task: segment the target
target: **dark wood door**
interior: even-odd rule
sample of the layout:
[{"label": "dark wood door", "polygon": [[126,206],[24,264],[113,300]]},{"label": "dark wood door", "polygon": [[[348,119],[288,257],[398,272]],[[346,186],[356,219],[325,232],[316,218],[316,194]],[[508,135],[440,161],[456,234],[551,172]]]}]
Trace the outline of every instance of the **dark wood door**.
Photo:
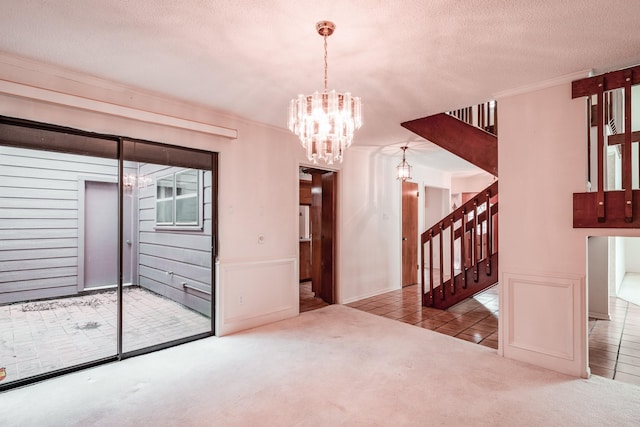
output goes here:
[{"label": "dark wood door", "polygon": [[335,256],[336,226],[336,173],[314,169],[312,170],[307,169],[306,172],[312,174],[311,229],[311,263],[312,291],[326,302],[332,305],[335,301]]},{"label": "dark wood door", "polygon": [[330,304],[334,303],[335,263],[336,210],[336,172],[330,172],[322,175],[322,276],[322,284],[320,293],[320,297],[326,302]]},{"label": "dark wood door", "polygon": [[412,285],[417,283],[418,263],[418,183],[404,181],[402,184],[402,279],[402,287]]}]

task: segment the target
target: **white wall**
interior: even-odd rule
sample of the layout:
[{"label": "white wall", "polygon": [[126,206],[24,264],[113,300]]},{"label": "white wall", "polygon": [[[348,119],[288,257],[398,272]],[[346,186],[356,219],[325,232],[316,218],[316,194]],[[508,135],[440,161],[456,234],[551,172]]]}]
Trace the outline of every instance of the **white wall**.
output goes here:
[{"label": "white wall", "polygon": [[571,81],[580,77],[573,76],[565,82],[554,82],[543,86],[500,95],[498,100],[500,107],[500,138],[498,146],[500,175],[500,232],[499,236],[501,292],[500,299],[500,352],[506,357],[517,359],[576,376],[586,376],[586,340],[587,324],[585,279],[586,265],[586,233],[572,228],[572,193],[585,191],[585,144],[586,138],[585,101],[571,99]]},{"label": "white wall", "polygon": [[398,225],[400,220],[400,205],[397,201],[401,198],[399,183],[395,178],[395,166],[389,157],[381,155],[374,149],[368,148],[352,147],[346,154],[338,182],[340,197],[338,206],[339,212],[339,279],[338,302],[344,303],[400,288],[400,265],[399,258],[401,238]]},{"label": "white wall", "polygon": [[588,298],[588,307],[589,317],[600,319],[609,320],[609,238],[601,236],[595,237],[593,236],[588,238],[588,256],[587,261],[588,265],[587,276]]},{"label": "white wall", "polygon": [[613,241],[614,245],[615,265],[613,269],[615,273],[613,285],[614,289],[613,296],[617,295],[627,270],[626,261],[626,255],[625,238],[621,237],[610,237]]},{"label": "white wall", "polygon": [[624,242],[624,258],[625,272],[640,273],[640,238],[634,238],[626,237],[628,238],[623,238]]},{"label": "white wall", "polygon": [[496,177],[486,172],[482,171],[477,174],[471,176],[461,177],[451,177],[451,191],[454,195],[456,193],[471,192],[478,193],[493,183]]}]

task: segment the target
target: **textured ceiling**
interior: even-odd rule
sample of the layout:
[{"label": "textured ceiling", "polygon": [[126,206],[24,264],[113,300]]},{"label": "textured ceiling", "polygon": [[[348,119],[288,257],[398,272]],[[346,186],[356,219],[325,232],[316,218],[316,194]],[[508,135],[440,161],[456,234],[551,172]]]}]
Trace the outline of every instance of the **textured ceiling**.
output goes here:
[{"label": "textured ceiling", "polygon": [[[640,1],[550,0],[415,0],[299,1],[287,0],[2,0],[0,19],[0,50],[206,105],[284,128],[289,98],[323,88],[323,40],[315,31],[315,22],[327,19],[336,23],[336,32],[328,39],[329,89],[348,91],[363,98],[364,126],[357,132],[354,144],[398,147],[407,141],[422,142],[419,138],[399,126],[401,122],[482,102],[501,92],[583,70],[607,71],[640,63]],[[466,163],[450,159],[437,165],[463,170]],[[431,147],[424,154],[436,155]]]}]

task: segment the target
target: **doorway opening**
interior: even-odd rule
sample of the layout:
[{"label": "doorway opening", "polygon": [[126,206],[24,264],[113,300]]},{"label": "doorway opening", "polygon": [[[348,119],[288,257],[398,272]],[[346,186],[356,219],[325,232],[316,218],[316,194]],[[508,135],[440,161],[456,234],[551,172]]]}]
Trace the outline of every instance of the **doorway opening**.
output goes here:
[{"label": "doorway opening", "polygon": [[590,236],[587,240],[587,279],[589,323],[588,327],[589,341],[589,367],[592,374],[616,380],[640,385],[640,357],[638,353],[640,346],[640,237],[600,236]]},{"label": "doorway opening", "polygon": [[299,267],[300,293],[300,312],[308,311],[335,303],[335,267],[336,245],[336,214],[337,172],[307,167],[301,167],[299,171]]},{"label": "doorway opening", "polygon": [[405,287],[417,284],[418,280],[419,261],[418,256],[418,205],[419,191],[417,183],[402,180],[402,185],[402,281],[401,286]]}]

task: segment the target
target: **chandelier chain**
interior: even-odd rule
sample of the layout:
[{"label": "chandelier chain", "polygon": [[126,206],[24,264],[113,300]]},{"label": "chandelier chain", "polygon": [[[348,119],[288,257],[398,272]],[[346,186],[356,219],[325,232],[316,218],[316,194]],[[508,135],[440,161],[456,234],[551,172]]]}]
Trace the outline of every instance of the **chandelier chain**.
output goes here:
[{"label": "chandelier chain", "polygon": [[324,43],[324,90],[325,94],[327,92],[328,82],[328,65],[327,44],[327,36],[326,31],[323,35]]}]

